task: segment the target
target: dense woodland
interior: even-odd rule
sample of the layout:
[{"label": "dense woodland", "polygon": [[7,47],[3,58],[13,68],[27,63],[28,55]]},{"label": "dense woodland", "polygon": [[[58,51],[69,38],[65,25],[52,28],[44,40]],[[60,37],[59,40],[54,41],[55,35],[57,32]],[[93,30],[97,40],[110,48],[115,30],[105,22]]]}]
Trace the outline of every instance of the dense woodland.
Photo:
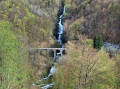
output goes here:
[{"label": "dense woodland", "polygon": [[[37,47],[41,48],[46,47],[60,47],[60,44],[56,42],[56,40],[53,34],[57,21],[57,16],[59,9],[61,6],[61,2],[65,2],[66,10],[64,28],[66,35],[64,39],[69,39],[65,45],[67,49],[65,57],[61,57],[56,65],[56,70],[51,81],[56,82],[52,89],[120,89],[120,51],[111,56],[104,48],[101,43],[99,44],[98,48],[94,47],[95,43],[95,36],[101,36],[100,38],[101,42],[108,42],[120,45],[120,0],[0,0],[0,89],[40,89],[40,87],[36,87],[32,86],[32,83],[39,79],[47,74],[49,69],[53,63],[53,61],[44,56],[37,54],[35,56],[29,53],[29,49]],[[47,54],[44,52],[45,56]]]}]

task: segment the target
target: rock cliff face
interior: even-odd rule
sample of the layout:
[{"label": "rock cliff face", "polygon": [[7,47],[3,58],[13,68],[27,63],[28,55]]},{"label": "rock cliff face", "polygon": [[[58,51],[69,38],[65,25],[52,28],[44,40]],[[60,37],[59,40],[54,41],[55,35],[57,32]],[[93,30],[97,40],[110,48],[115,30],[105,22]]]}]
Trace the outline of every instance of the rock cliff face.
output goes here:
[{"label": "rock cliff face", "polygon": [[[102,36],[104,41],[111,42],[115,43],[120,44],[120,12],[120,0],[73,0],[75,1],[71,0],[68,1],[66,0],[66,16],[68,17],[72,17],[72,19],[70,20],[66,20],[65,27],[64,25],[64,30],[67,30],[68,34],[70,34],[69,37],[69,39],[77,39],[76,34],[79,33],[85,34],[88,35],[89,38],[93,38],[95,34],[99,35],[100,33]],[[74,33],[72,36],[71,33]]]}]

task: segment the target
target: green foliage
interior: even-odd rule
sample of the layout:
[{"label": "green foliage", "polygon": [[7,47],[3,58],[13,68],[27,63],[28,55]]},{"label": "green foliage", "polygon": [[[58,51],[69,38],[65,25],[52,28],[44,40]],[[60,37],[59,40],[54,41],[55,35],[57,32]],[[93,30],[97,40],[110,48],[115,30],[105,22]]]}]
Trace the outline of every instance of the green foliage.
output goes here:
[{"label": "green foliage", "polygon": [[17,13],[15,14],[14,23],[16,23],[18,18],[18,14]]},{"label": "green foliage", "polygon": [[94,10],[96,11],[101,7],[99,5],[95,5]]},{"label": "green foliage", "polygon": [[63,46],[57,41],[56,40],[52,46],[54,48],[61,48]]},{"label": "green foliage", "polygon": [[94,37],[93,44],[93,48],[97,48],[98,41],[97,36],[96,34]]},{"label": "green foliage", "polygon": [[49,7],[51,4],[51,0],[48,0],[47,2]]},{"label": "green foliage", "polygon": [[24,86],[24,89],[26,85],[29,78],[28,77],[27,62],[28,64],[27,54],[23,46],[24,45],[20,43],[15,36],[12,31],[12,24],[10,22],[4,21],[0,21],[0,37],[1,35],[0,40],[0,57],[1,61],[0,59],[1,64],[0,69],[0,74],[2,78],[1,82],[2,86],[0,86],[0,89],[22,89]]},{"label": "green foliage", "polygon": [[90,46],[91,48],[93,45],[93,40],[91,39],[87,39],[86,41],[86,45]]},{"label": "green foliage", "polygon": [[[3,7],[1,8],[0,9],[0,20],[4,20],[9,21],[14,24],[13,29],[16,34],[27,35],[28,37],[30,42],[36,41],[41,40],[40,42],[42,42],[45,38],[45,41],[49,39],[52,33],[52,31],[54,27],[53,21],[56,19],[53,15],[55,15],[54,13],[48,14],[51,16],[46,18],[46,17],[44,13],[42,17],[37,16],[36,13],[33,12],[33,8],[32,5],[35,6],[36,6],[41,9],[43,13],[50,12],[56,12],[54,11],[58,12],[56,11],[59,9],[54,7],[58,7],[58,1],[56,0],[57,1],[47,0],[30,0],[25,2],[24,0],[3,0],[0,5],[0,7]],[[40,32],[40,29],[44,29],[46,31],[41,30]],[[44,10],[42,9],[40,8],[44,8]],[[43,35],[38,35],[41,34]],[[45,18],[43,18],[44,16]],[[46,33],[47,31],[47,35]]]},{"label": "green foliage", "polygon": [[74,29],[76,33],[78,31],[80,27],[78,23],[77,22],[73,24],[72,29],[73,31]]},{"label": "green foliage", "polygon": [[105,27],[108,25],[105,23],[102,25]]},{"label": "green foliage", "polygon": [[119,51],[117,55],[116,53],[114,60],[115,60],[115,67],[114,68],[115,72],[116,76],[115,74],[116,80],[116,82],[115,82],[117,86],[116,85],[116,89],[120,89],[120,71],[119,73],[120,69],[120,53]]},{"label": "green foliage", "polygon": [[69,13],[72,8],[71,4],[67,4],[65,5],[66,9],[66,13]]},{"label": "green foliage", "polygon": [[98,39],[97,37],[96,34],[93,41],[93,48],[100,49],[101,49],[102,45],[103,47],[102,40],[102,36],[100,34]]},{"label": "green foliage", "polygon": [[84,10],[87,5],[88,4],[89,4],[93,1],[91,0],[85,0],[82,2],[82,6]]},{"label": "green foliage", "polygon": [[103,32],[103,34],[106,34],[106,29],[104,29]]},{"label": "green foliage", "polygon": [[115,89],[116,85],[115,81],[116,81],[114,70],[114,68],[113,68],[115,65],[114,61],[110,59],[108,55],[104,50],[99,50],[101,51],[97,52],[93,49],[84,45],[77,44],[73,44],[69,42],[68,41],[67,50],[66,61],[62,65],[58,65],[56,71],[54,82],[55,82],[55,87],[54,85],[53,89]]},{"label": "green foliage", "polygon": [[113,68],[115,65],[114,61],[111,59],[110,59],[108,54],[106,54],[106,53],[103,49],[98,52],[98,53],[100,56],[100,58],[97,62],[93,69],[94,70],[96,70],[96,73],[94,73],[94,77],[91,81],[92,84],[93,82],[93,85],[89,88],[87,89],[115,89],[116,85],[115,82],[115,78],[116,80],[115,75],[114,68]]},{"label": "green foliage", "polygon": [[44,41],[47,35],[47,33],[45,29],[40,29],[41,41]]},{"label": "green foliage", "polygon": [[69,38],[72,40],[76,40],[77,39],[77,35],[76,35],[78,32],[80,28],[80,26],[77,20],[73,25],[72,24],[71,31],[69,33]]},{"label": "green foliage", "polygon": [[27,17],[23,17],[23,21],[25,22],[29,19]]},{"label": "green foliage", "polygon": [[102,36],[100,34],[98,41],[98,49],[102,49],[101,48],[103,45],[102,40]]},{"label": "green foliage", "polygon": [[[79,33],[85,34],[91,37],[92,38],[94,37],[93,33],[101,34],[101,31],[104,35],[104,39],[108,39],[105,41],[110,41],[115,43],[119,43],[120,42],[119,39],[120,38],[118,33],[114,30],[112,28],[116,29],[117,31],[118,29],[119,28],[115,28],[113,27],[118,27],[119,23],[120,13],[120,4],[119,6],[120,1],[118,0],[110,0],[112,1],[106,0],[103,1],[99,0],[101,1],[91,0],[66,0],[66,13],[67,11],[67,7],[72,6],[72,10],[71,8],[69,13],[67,13],[68,18],[69,17],[73,17],[72,18],[71,20],[66,22],[66,23],[68,26],[69,27],[65,29],[70,29],[71,25],[73,25],[76,21],[77,20],[81,18],[83,15],[86,21],[85,22],[82,26],[79,27],[81,28],[83,26],[84,28],[82,32],[80,30]],[[114,32],[110,33],[110,31],[111,30]],[[109,38],[107,37],[109,34]],[[67,30],[70,31],[72,30]],[[113,36],[114,33],[114,38]],[[72,35],[71,33],[70,35]],[[117,36],[116,34],[117,34],[118,34]],[[114,40],[115,39],[117,40]]]},{"label": "green foliage", "polygon": [[103,34],[106,34],[107,30],[106,27],[107,29],[107,24],[105,22],[103,25],[104,27]]}]

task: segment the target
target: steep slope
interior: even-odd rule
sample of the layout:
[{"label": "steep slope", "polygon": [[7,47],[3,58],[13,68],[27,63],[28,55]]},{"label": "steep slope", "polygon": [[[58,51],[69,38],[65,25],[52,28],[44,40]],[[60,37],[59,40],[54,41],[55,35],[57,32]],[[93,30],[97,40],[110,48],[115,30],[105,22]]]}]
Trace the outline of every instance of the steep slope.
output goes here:
[{"label": "steep slope", "polygon": [[47,60],[47,58],[39,55],[33,58],[33,54],[29,56],[28,50],[32,47],[39,47],[37,46],[44,47],[49,47],[50,45],[49,41],[52,39],[53,40],[51,37],[54,27],[54,23],[56,22],[57,14],[59,6],[59,3],[54,1],[47,2],[47,0],[21,0],[0,0],[0,36],[1,34],[0,43],[0,86],[1,84],[0,89],[11,89],[9,88],[16,89],[22,89],[22,88],[26,89],[30,89],[32,84],[35,80],[38,77],[46,75],[48,69],[52,63],[51,60]]},{"label": "steep slope", "polygon": [[51,37],[53,28],[54,28],[54,24],[56,20],[56,16],[59,6],[58,8],[59,4],[57,1],[53,1],[49,0],[50,1],[40,0],[10,0],[0,1],[0,20],[6,20],[12,22],[14,25],[15,30],[13,31],[17,34],[21,34],[23,35],[27,33],[27,35],[29,43],[38,42],[48,41]]},{"label": "steep slope", "polygon": [[111,42],[115,43],[120,44],[120,12],[120,1],[118,0],[73,0],[66,0],[66,9],[67,13],[66,16],[68,17],[72,17],[72,19],[70,20],[66,20],[66,25],[64,29],[65,30],[67,31],[69,35],[69,39],[77,39],[76,34],[79,33],[85,34],[88,35],[89,38],[93,38],[95,34],[99,35],[100,33],[102,36],[104,41]]}]

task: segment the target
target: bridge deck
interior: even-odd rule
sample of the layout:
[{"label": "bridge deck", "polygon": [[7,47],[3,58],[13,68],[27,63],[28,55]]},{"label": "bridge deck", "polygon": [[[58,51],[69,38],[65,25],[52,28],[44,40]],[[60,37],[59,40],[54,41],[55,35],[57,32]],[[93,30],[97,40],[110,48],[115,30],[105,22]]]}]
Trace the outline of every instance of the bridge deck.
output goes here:
[{"label": "bridge deck", "polygon": [[35,50],[35,49],[42,50],[66,50],[66,48],[31,48]]},{"label": "bridge deck", "polygon": [[40,54],[41,54],[43,50],[47,51],[48,57],[49,55],[49,51],[52,50],[54,51],[54,58],[52,59],[56,59],[57,50],[59,50],[61,54],[61,57],[63,55],[63,51],[67,49],[65,48],[32,48],[31,50],[30,48],[30,53],[40,52]]}]

